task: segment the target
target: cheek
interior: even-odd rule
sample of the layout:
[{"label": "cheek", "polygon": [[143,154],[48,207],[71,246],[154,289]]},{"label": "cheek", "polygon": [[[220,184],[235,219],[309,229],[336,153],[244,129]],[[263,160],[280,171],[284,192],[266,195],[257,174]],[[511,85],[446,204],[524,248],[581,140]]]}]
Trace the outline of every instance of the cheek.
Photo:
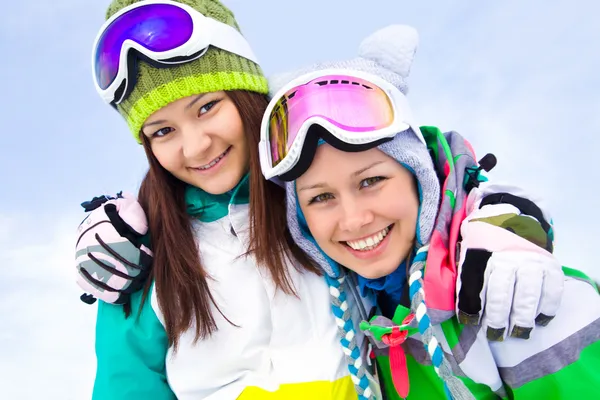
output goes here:
[{"label": "cheek", "polygon": [[308,206],[307,209],[302,208],[309,229],[313,237],[321,248],[326,248],[329,243],[330,243],[333,231],[333,224],[330,218],[325,213],[312,210]]},{"label": "cheek", "polygon": [[234,146],[236,149],[236,153],[241,161],[245,166],[249,165],[250,152],[247,135],[245,133],[242,122],[237,113],[232,116],[231,113],[224,113],[220,119],[216,123],[214,131],[218,133],[219,139],[225,144]]},{"label": "cheek", "polygon": [[419,206],[418,199],[414,196],[410,195],[398,196],[386,196],[384,201],[380,202],[380,209],[385,216],[392,220],[404,221],[405,222],[410,223],[414,222],[415,226],[417,219]]},{"label": "cheek", "polygon": [[243,145],[246,146],[247,140],[240,115],[232,104],[228,104],[227,107],[220,112],[218,118],[215,118],[214,123],[214,131],[219,132],[222,139],[231,144]]},{"label": "cheek", "polygon": [[403,210],[407,218],[409,218],[416,222],[417,218],[418,218],[419,206],[419,202],[416,196],[411,196],[411,197],[406,203]]},{"label": "cheek", "polygon": [[236,147],[241,155],[241,163],[244,168],[248,168],[250,164],[250,150],[248,141],[247,137],[244,133],[243,128],[240,123],[237,132],[240,132],[236,137],[232,138],[231,144]]},{"label": "cheek", "polygon": [[404,240],[412,241],[416,238],[416,234],[419,206],[418,200],[415,198],[410,198],[403,203],[401,208],[399,208],[398,216],[397,217],[401,224],[402,235]]},{"label": "cheek", "polygon": [[178,165],[178,159],[177,152],[165,143],[155,145],[151,146],[152,151],[161,166],[168,171],[172,173],[177,169]]},{"label": "cheek", "polygon": [[239,131],[242,133],[231,138],[230,143],[231,144],[239,149],[239,150],[243,155],[244,164],[249,165],[250,154],[248,142],[246,135],[244,135],[242,130]]}]

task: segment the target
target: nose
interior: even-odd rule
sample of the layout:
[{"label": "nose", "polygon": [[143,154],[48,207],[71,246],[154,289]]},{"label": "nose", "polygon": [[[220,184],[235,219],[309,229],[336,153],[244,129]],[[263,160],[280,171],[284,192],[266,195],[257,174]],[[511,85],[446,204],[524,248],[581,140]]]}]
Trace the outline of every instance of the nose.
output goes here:
[{"label": "nose", "polygon": [[183,154],[186,159],[194,159],[199,160],[203,159],[204,153],[210,148],[212,141],[211,137],[202,129],[197,126],[192,127],[182,127],[182,148]]},{"label": "nose", "polygon": [[361,230],[361,228],[374,221],[374,215],[368,203],[365,199],[360,199],[354,197],[345,199],[341,203],[341,215],[339,221],[339,229],[346,232],[357,232]]}]

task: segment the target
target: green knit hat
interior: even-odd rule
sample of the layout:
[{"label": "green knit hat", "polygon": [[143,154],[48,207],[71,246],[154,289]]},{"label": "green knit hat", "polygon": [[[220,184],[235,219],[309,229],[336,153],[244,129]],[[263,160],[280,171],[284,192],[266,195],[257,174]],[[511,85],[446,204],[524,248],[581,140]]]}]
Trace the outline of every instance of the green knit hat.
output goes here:
[{"label": "green knit hat", "polygon": [[[268,84],[259,65],[247,59],[232,53],[211,46],[202,57],[187,63],[167,68],[155,68],[142,61],[138,62],[138,72],[136,84],[129,96],[117,105],[117,109],[126,120],[129,127],[137,141],[141,143],[140,134],[141,128],[146,119],[152,114],[175,100],[197,94],[225,90],[245,90],[264,94],[268,94]],[[217,0],[174,0],[180,3],[185,4],[195,9],[205,16],[212,18],[240,30],[232,12]],[[107,10],[107,19],[123,8],[142,0],[113,0]]]}]

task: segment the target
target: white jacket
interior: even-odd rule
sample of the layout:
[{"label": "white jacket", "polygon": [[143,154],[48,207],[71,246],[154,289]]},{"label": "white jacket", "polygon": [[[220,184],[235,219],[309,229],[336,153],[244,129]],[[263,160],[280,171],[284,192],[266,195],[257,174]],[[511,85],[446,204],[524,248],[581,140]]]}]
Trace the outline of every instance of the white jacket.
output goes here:
[{"label": "white jacket", "polygon": [[308,272],[302,273],[290,266],[290,273],[298,298],[276,291],[267,271],[257,266],[253,258],[240,256],[246,251],[248,242],[248,205],[230,203],[227,215],[211,222],[197,221],[193,224],[203,267],[212,278],[208,282],[213,296],[223,314],[237,326],[232,325],[213,309],[218,329],[210,338],[194,343],[194,328],[180,336],[177,352],[169,348],[162,313],[158,304],[154,285],[138,320],[136,316],[141,302],[141,292],[132,296],[132,317],[126,319],[121,307],[100,302],[97,323],[96,349],[98,366],[93,398],[100,400],[135,399],[226,400],[281,399],[312,398],[338,400],[356,399],[356,393],[350,378],[330,306],[328,287],[323,277]]}]

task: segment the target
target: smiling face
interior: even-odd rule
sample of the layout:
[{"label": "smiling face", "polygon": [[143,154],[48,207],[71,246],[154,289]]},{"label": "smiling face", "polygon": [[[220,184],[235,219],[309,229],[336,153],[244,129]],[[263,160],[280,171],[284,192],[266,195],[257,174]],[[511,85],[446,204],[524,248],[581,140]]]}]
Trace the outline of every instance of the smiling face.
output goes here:
[{"label": "smiling face", "polygon": [[311,166],[296,182],[298,200],[310,231],[320,248],[333,260],[366,278],[374,279],[390,274],[407,258],[414,246],[419,205],[415,179],[412,174],[395,160],[376,148],[361,152],[351,153],[338,150],[328,144],[322,144],[318,148]]},{"label": "smiling face", "polygon": [[232,100],[226,93],[221,91],[182,98],[171,103],[152,114],[144,123],[142,133],[149,138],[152,152],[163,168],[182,181],[197,187],[211,194],[222,194],[234,188],[248,170],[249,162],[248,144],[240,115]]}]

